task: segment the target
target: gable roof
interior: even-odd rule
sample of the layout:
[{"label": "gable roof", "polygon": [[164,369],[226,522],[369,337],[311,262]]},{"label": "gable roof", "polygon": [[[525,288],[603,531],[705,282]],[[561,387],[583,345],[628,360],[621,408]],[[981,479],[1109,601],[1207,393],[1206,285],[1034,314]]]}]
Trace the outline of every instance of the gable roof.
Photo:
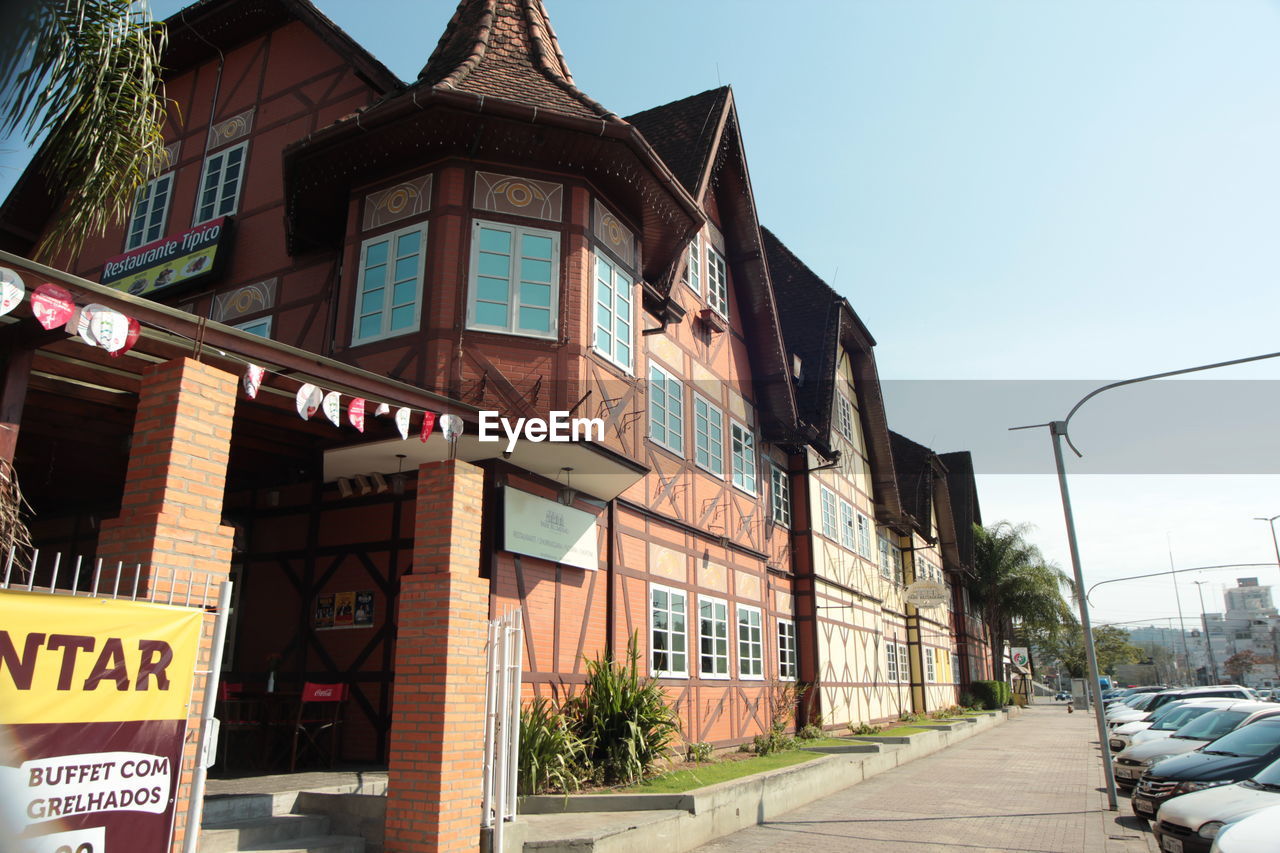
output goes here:
[{"label": "gable roof", "polygon": [[627,121],[639,129],[650,144],[688,191],[696,197],[700,195],[715,142],[719,136],[730,91],[728,86],[706,91],[625,117]]},{"label": "gable roof", "polygon": [[896,432],[890,431],[895,473],[903,510],[914,519],[919,527],[926,531],[931,530],[934,505],[934,483],[937,472],[934,466],[936,455],[932,450],[911,440]]},{"label": "gable roof", "polygon": [[575,84],[541,0],[462,0],[418,78],[418,84],[525,103],[575,116],[619,122],[618,117],[581,91]]},{"label": "gable roof", "polygon": [[955,536],[960,567],[972,570],[975,556],[975,546],[974,525],[982,524],[972,455],[968,450],[939,454],[939,459],[947,469],[947,484],[955,527]]}]

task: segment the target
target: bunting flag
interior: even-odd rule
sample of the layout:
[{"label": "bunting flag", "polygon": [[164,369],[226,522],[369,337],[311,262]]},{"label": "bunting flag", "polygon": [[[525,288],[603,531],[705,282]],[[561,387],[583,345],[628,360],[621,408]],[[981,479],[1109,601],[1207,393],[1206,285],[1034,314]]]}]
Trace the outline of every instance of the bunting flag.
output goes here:
[{"label": "bunting flag", "polygon": [[130,329],[129,318],[117,311],[103,306],[91,306],[90,318],[89,329],[95,343],[109,353],[119,352],[126,345]]},{"label": "bunting flag", "polygon": [[350,424],[360,432],[364,433],[365,413],[365,399],[356,397],[352,399],[348,406],[348,420]]},{"label": "bunting flag", "polygon": [[121,348],[109,353],[112,357],[120,357],[132,349],[139,339],[141,335],[141,327],[139,322],[131,317],[126,317],[127,323],[127,331],[125,341]]},{"label": "bunting flag", "polygon": [[436,422],[436,415],[429,411],[424,413],[420,434],[420,439],[423,444],[427,442]]},{"label": "bunting flag", "polygon": [[22,300],[25,294],[25,285],[20,275],[12,269],[0,267],[0,316],[7,314],[13,310]]},{"label": "bunting flag", "polygon": [[316,412],[322,403],[322,393],[316,386],[308,383],[301,386],[296,395],[296,408],[299,415],[303,420],[309,420]]},{"label": "bunting flag", "polygon": [[323,395],[322,409],[325,416],[334,426],[340,426],[341,422],[341,402],[339,392],[334,391],[330,391]]},{"label": "bunting flag", "polygon": [[441,429],[444,436],[448,441],[453,442],[463,433],[463,422],[460,417],[453,415],[445,415],[440,418]]},{"label": "bunting flag", "polygon": [[390,413],[390,405],[384,402],[385,403],[379,403],[376,408],[374,414],[375,417],[383,416]]},{"label": "bunting flag", "polygon": [[243,388],[247,397],[252,400],[256,398],[265,374],[265,368],[252,364],[248,364],[242,379]]},{"label": "bunting flag", "polygon": [[44,283],[36,288],[31,297],[32,312],[45,330],[51,330],[67,323],[76,309],[73,297],[68,290],[52,283]]},{"label": "bunting flag", "polygon": [[396,426],[400,433],[403,440],[407,440],[410,422],[411,410],[405,407],[401,407],[396,410],[394,418]]}]

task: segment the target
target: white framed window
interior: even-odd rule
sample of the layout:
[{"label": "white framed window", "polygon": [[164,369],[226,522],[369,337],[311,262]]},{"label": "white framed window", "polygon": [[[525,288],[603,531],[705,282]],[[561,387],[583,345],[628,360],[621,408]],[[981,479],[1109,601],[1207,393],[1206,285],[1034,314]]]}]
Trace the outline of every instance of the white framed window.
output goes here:
[{"label": "white framed window", "polygon": [[700,595],[698,599],[699,611],[699,673],[702,678],[725,679],[729,677],[728,604],[722,600]]},{"label": "white framed window", "polygon": [[595,253],[595,290],[594,349],[610,361],[629,372],[632,367],[632,279],[623,269],[600,252]]},{"label": "white framed window", "polygon": [[242,187],[247,156],[248,139],[246,141],[213,154],[206,158],[203,165],[196,210],[193,225],[198,225],[222,216],[232,215],[237,211],[239,195]]},{"label": "white framed window", "polygon": [[126,238],[125,251],[129,251],[157,240],[164,236],[164,231],[171,199],[174,173],[170,172],[154,179],[137,191]]},{"label": "white framed window", "polygon": [[885,646],[886,656],[886,681],[891,682],[899,682],[899,673],[897,651],[897,645],[892,642],[886,642]]},{"label": "white framed window", "polygon": [[651,362],[649,373],[649,437],[656,443],[683,457],[684,453],[683,438],[683,384],[664,369]]},{"label": "white framed window", "polygon": [[687,677],[687,605],[688,597],[686,592],[659,585],[650,585],[650,626],[652,675],[657,676],[671,676]]},{"label": "white framed window", "polygon": [[706,250],[706,280],[707,286],[706,299],[709,306],[724,318],[728,320],[727,279],[727,270],[723,256],[709,245]]},{"label": "white framed window", "polygon": [[851,402],[843,393],[836,392],[836,429],[847,439],[853,440],[853,410]]},{"label": "white framed window", "polygon": [[960,661],[958,655],[947,653],[950,660],[951,669],[952,683],[957,684],[961,684]]},{"label": "white framed window", "polygon": [[560,234],[553,231],[479,220],[474,220],[472,228],[467,328],[532,337],[553,338],[557,335],[560,257]]},{"label": "white framed window", "polygon": [[872,539],[871,533],[872,529],[872,525],[870,519],[859,511],[857,518],[858,553],[868,559],[872,559],[873,555],[871,543]]},{"label": "white framed window", "polygon": [[937,650],[932,648],[922,648],[922,655],[925,665],[925,683],[933,683],[936,679],[935,656]]},{"label": "white framed window", "polygon": [[839,541],[837,515],[837,500],[835,494],[823,485],[820,490],[821,528],[823,535],[834,541]]},{"label": "white framed window", "polygon": [[357,345],[416,331],[419,326],[419,311],[427,234],[424,222],[365,240],[362,244],[358,277],[352,344]]},{"label": "white framed window", "polygon": [[754,434],[747,428],[731,420],[730,426],[731,434],[732,481],[736,487],[753,495],[757,494],[757,472]]},{"label": "white framed window", "polygon": [[786,680],[795,680],[798,674],[795,624],[792,620],[778,619],[777,623],[778,633],[779,678]]},{"label": "white framed window", "polygon": [[911,682],[911,674],[909,652],[908,646],[903,644],[898,644],[899,674],[899,682]]},{"label": "white framed window", "polygon": [[240,330],[266,338],[271,338],[272,321],[272,317],[270,315],[259,318],[242,323],[234,325],[233,328]]},{"label": "white framed window", "polygon": [[689,246],[686,267],[683,282],[694,291],[700,295],[702,294],[702,261],[701,256],[702,250],[701,235],[695,235]]},{"label": "white framed window", "polygon": [[840,519],[839,528],[841,545],[850,550],[856,550],[855,514],[853,506],[845,500],[839,500]]},{"label": "white framed window", "polygon": [[760,608],[739,604],[736,607],[738,651],[738,670],[740,678],[749,679],[763,679],[763,655],[762,616]]},{"label": "white framed window", "polygon": [[790,486],[787,473],[776,464],[770,463],[770,488],[772,520],[779,524],[789,527],[791,523],[791,507]]},{"label": "white framed window", "polygon": [[700,467],[720,477],[724,476],[723,461],[723,412],[699,395],[695,394],[693,398],[694,402],[695,428],[695,463]]},{"label": "white framed window", "polygon": [[905,583],[903,552],[901,548],[890,543],[890,556],[893,578],[899,585]]}]

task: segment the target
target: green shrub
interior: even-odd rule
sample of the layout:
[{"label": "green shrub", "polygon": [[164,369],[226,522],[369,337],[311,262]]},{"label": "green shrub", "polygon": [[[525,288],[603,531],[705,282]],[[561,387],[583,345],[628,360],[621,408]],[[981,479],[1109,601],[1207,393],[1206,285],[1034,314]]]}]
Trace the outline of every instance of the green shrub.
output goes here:
[{"label": "green shrub", "polygon": [[665,754],[678,729],[677,717],[656,680],[640,676],[640,658],[637,638],[634,632],[628,644],[626,661],[616,662],[610,653],[586,662],[587,676],[583,690],[565,704],[564,710],[578,736],[584,741],[593,777],[605,784],[634,784],[644,777]]},{"label": "green shrub", "polygon": [[798,740],[817,740],[824,737],[824,733],[822,729],[813,724],[807,724],[798,732],[796,736]]},{"label": "green shrub", "polygon": [[970,686],[975,702],[985,709],[990,710],[998,709],[1012,702],[1012,691],[1008,684],[1002,681],[973,681]]},{"label": "green shrub", "polygon": [[899,722],[910,723],[922,721],[925,717],[921,714],[905,712],[900,714],[898,718]]},{"label": "green shrub", "polygon": [[969,692],[967,691],[960,694],[959,699],[959,705],[963,708],[976,708],[979,704],[978,700]]},{"label": "green shrub", "polygon": [[875,726],[865,722],[855,725],[851,723],[849,727],[851,734],[856,735],[875,735],[880,729]]},{"label": "green shrub", "polygon": [[571,728],[568,720],[545,698],[540,697],[521,708],[518,765],[518,790],[521,795],[535,794],[556,791],[567,793],[578,789],[585,775],[586,745]]},{"label": "green shrub", "polygon": [[686,760],[690,762],[705,762],[711,760],[713,752],[712,744],[707,742],[692,742],[687,745]]},{"label": "green shrub", "polygon": [[753,740],[753,749],[757,755],[763,756],[796,748],[796,739],[786,734],[784,729],[779,726],[773,726],[768,733],[755,736]]}]

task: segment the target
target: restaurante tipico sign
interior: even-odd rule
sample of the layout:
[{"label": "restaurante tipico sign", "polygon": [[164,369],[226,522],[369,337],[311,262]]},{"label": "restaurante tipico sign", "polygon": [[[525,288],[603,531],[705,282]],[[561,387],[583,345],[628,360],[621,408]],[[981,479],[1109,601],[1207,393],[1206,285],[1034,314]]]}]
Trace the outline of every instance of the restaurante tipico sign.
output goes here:
[{"label": "restaurante tipico sign", "polygon": [[930,608],[943,606],[947,603],[949,596],[946,586],[936,581],[923,579],[913,583],[906,588],[905,599],[907,603],[917,607]]},{"label": "restaurante tipico sign", "polygon": [[227,217],[221,217],[176,235],[168,237],[107,260],[99,282],[136,295],[145,295],[180,284],[186,284],[214,273],[229,241],[231,222]]}]

